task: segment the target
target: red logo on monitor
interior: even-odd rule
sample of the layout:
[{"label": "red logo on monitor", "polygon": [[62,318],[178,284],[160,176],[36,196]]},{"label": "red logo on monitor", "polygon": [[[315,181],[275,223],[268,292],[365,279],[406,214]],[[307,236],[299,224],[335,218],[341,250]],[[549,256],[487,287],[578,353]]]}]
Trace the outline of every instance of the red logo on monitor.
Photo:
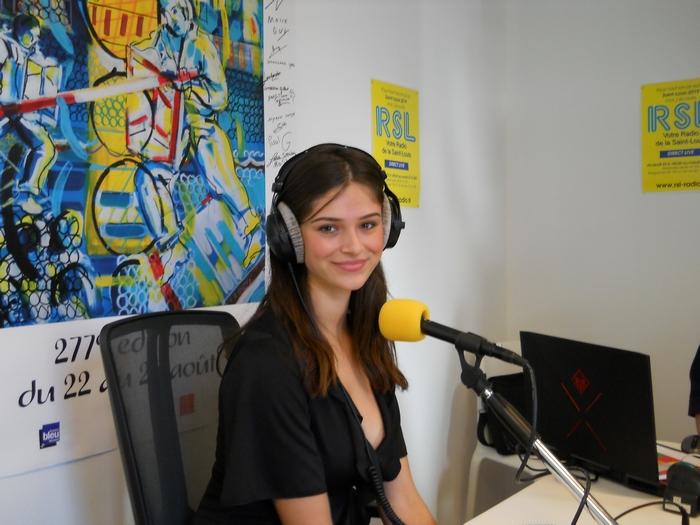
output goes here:
[{"label": "red logo on monitor", "polygon": [[572,383],[574,387],[580,395],[583,395],[590,385],[590,381],[581,369],[577,369],[573,375],[571,379]]},{"label": "red logo on monitor", "polygon": [[591,382],[581,369],[577,369],[570,379],[573,389],[570,390],[564,382],[560,383],[576,414],[576,419],[566,436],[567,440],[580,429],[584,429],[593,437],[598,447],[606,453],[607,449],[599,435],[588,420],[589,414],[603,397],[603,392],[591,392],[585,396],[584,395],[591,385]]}]

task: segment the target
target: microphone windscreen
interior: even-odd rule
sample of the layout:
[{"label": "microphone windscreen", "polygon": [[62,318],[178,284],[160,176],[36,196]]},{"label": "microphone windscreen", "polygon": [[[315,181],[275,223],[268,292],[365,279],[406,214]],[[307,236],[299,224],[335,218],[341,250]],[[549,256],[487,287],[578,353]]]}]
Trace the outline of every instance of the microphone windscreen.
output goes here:
[{"label": "microphone windscreen", "polygon": [[380,331],[386,339],[396,341],[405,341],[414,342],[423,339],[425,336],[421,330],[421,321],[429,319],[429,311],[426,305],[418,301],[407,299],[393,299],[388,301],[382,306],[379,316],[379,325]]}]

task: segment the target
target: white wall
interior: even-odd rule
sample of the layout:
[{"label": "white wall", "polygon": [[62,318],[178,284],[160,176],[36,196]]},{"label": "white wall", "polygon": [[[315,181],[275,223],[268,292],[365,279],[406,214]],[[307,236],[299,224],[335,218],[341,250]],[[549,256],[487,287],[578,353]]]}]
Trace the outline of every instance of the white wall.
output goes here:
[{"label": "white wall", "polygon": [[520,330],[532,330],[651,354],[658,438],[678,440],[694,430],[687,413],[689,365],[700,341],[700,294],[698,225],[700,221],[700,193],[641,193],[640,120],[640,88],[641,84],[700,77],[700,3],[690,0],[546,1],[517,2],[506,1],[506,62],[505,97],[507,145],[507,296],[509,336],[516,339]]}]

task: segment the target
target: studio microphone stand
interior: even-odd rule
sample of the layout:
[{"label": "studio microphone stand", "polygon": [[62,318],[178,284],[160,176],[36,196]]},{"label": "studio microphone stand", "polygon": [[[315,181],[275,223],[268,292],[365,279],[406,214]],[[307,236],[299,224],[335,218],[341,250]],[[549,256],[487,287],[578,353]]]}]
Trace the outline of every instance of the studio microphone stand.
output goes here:
[{"label": "studio microphone stand", "polygon": [[[467,363],[463,353],[465,349],[473,352],[473,349],[460,348],[460,344],[456,344],[462,370],[461,381],[467,387],[475,391],[496,417],[511,433],[526,450],[529,446],[532,436],[532,427],[510,403],[493,390],[483,371],[477,366],[473,366]],[[586,495],[586,507],[595,521],[602,525],[617,525],[617,523],[590,493],[586,494],[585,490],[577,480],[542,442],[536,434],[532,446],[553,476],[566,486],[579,502]]]}]

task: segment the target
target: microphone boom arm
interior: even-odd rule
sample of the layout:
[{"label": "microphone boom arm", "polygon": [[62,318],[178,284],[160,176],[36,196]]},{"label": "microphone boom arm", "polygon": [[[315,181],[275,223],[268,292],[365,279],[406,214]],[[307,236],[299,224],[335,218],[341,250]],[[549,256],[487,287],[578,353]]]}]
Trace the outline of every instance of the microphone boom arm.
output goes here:
[{"label": "microphone boom arm", "polygon": [[458,350],[465,351],[474,354],[479,357],[488,356],[493,357],[520,366],[524,363],[521,356],[507,349],[500,347],[484,338],[476,334],[469,332],[463,332],[435,322],[422,318],[420,322],[421,332],[441,340],[453,343]]}]

